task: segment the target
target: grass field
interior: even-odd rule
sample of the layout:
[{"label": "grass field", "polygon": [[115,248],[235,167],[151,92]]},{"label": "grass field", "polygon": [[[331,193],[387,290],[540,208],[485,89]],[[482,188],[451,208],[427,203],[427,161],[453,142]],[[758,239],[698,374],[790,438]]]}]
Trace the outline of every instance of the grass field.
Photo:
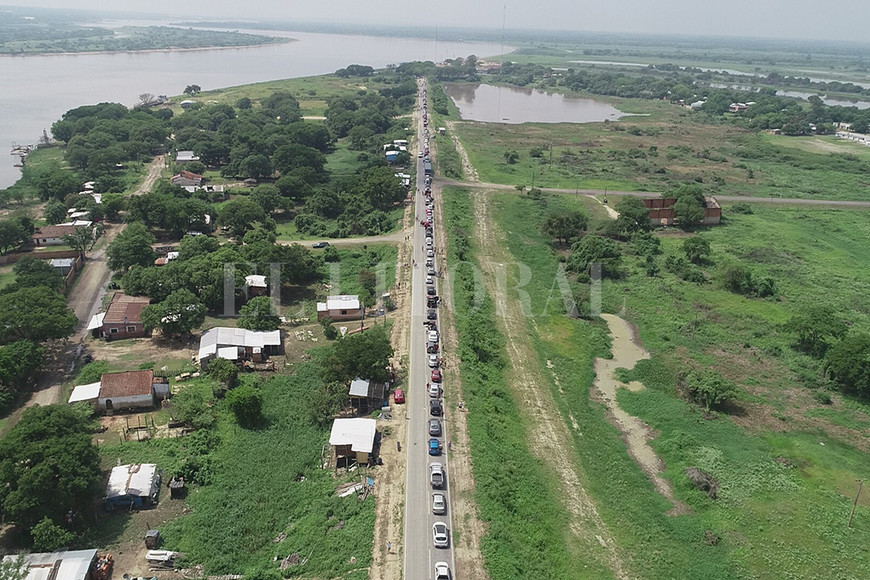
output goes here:
[{"label": "grass field", "polygon": [[[551,377],[541,377],[552,390],[569,424],[569,413],[577,422],[576,436],[581,462],[591,477],[588,486],[637,575],[646,578],[832,577],[862,578],[870,571],[870,558],[865,551],[853,552],[851,546],[864,544],[870,534],[870,498],[863,498],[851,530],[844,527],[858,479],[868,477],[866,426],[870,416],[866,403],[836,396],[832,407],[814,402],[800,374],[811,374],[812,364],[789,348],[791,340],[778,326],[802,305],[824,296],[861,328],[869,324],[861,289],[867,286],[863,269],[868,257],[861,250],[870,215],[863,213],[760,209],[752,215],[733,215],[725,226],[704,232],[715,248],[710,283],[699,287],[664,272],[659,278],[647,278],[635,258],[628,258],[626,278],[604,284],[604,310],[618,313],[625,303],[626,318],[638,326],[641,339],[654,356],[627,376],[643,381],[648,388],[640,393],[620,392],[620,406],[650,424],[658,434],[652,445],[668,465],[665,475],[673,480],[676,496],[690,506],[693,514],[677,517],[663,515],[669,506],[654,490],[627,453],[620,438],[588,394],[592,379],[591,356],[607,352],[601,324],[571,320],[557,314],[540,315],[551,288],[558,257],[538,229],[545,212],[566,204],[566,197],[545,196],[547,207],[516,195],[499,195],[491,201],[513,256],[531,268],[534,277],[523,289],[530,293],[535,319],[528,325],[541,360],[550,362],[565,395],[553,386]],[[691,367],[712,367],[742,386],[743,392],[733,414],[709,419],[675,393],[677,371]],[[721,264],[739,257],[778,279],[781,298],[769,301],[741,298],[718,288],[716,275]],[[691,464],[713,473],[721,483],[719,500],[713,501],[691,488],[682,471]],[[681,238],[664,237],[664,253],[677,253]],[[705,544],[705,529],[721,538],[716,547]]]}]

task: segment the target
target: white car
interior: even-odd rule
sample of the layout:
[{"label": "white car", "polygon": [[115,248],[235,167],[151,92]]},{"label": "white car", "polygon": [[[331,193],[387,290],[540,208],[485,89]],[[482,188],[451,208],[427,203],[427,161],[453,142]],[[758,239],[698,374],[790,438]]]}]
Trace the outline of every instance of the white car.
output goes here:
[{"label": "white car", "polygon": [[434,280],[432,276],[427,275],[425,279],[426,286],[427,285],[432,285],[434,284]]},{"label": "white car", "polygon": [[433,525],[433,543],[436,548],[449,548],[449,537],[447,524],[443,522],[435,522]]},{"label": "white car", "polygon": [[430,276],[435,276],[436,274],[434,267],[430,266],[429,266],[427,270],[427,274]]},{"label": "white car", "polygon": [[428,393],[430,397],[434,398],[438,398],[440,395],[440,388],[438,384],[436,383],[430,383],[429,389]]},{"label": "white car", "polygon": [[444,494],[440,493],[434,493],[432,496],[432,508],[433,514],[440,515],[446,513],[446,500]]},{"label": "white car", "polygon": [[432,368],[437,368],[439,365],[439,358],[437,354],[429,354],[428,359],[428,366]]},{"label": "white car", "polygon": [[434,257],[435,253],[433,249],[431,249],[431,248],[427,250],[427,257]]},{"label": "white car", "polygon": [[418,156],[416,157],[420,158],[423,158],[423,153],[421,150],[419,153],[418,151]]},{"label": "white car", "polygon": [[449,566],[446,562],[436,562],[434,568],[435,566],[435,571],[434,580],[451,580],[451,576]]},{"label": "white car", "polygon": [[434,330],[430,330],[428,333],[428,342],[433,343],[437,343],[439,338],[438,332]]}]

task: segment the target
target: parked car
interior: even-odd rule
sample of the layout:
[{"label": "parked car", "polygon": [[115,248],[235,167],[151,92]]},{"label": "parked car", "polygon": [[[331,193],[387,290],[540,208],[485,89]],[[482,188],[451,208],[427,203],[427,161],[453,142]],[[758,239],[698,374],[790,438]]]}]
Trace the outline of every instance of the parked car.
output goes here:
[{"label": "parked car", "polygon": [[424,152],[420,151],[417,156],[419,158],[423,158],[423,153]]},{"label": "parked car", "polygon": [[442,380],[442,375],[440,369],[437,368],[432,370],[431,377],[431,381],[434,382],[440,383]]},{"label": "parked car", "polygon": [[438,384],[430,383],[428,391],[429,396],[434,398],[438,398],[440,395],[440,388]]},{"label": "parked car", "polygon": [[440,441],[436,438],[430,438],[428,444],[428,451],[429,455],[433,456],[437,456],[441,455],[441,445]]},{"label": "parked car", "polygon": [[394,403],[397,404],[404,404],[405,402],[405,397],[404,393],[402,389],[395,389],[394,394]]},{"label": "parked car", "polygon": [[429,266],[427,269],[427,274],[431,276],[435,276],[436,274],[436,272],[433,266]]},{"label": "parked car", "polygon": [[446,478],[444,473],[443,464],[436,462],[434,462],[429,465],[430,483],[431,487],[435,489],[443,489]]},{"label": "parked car", "polygon": [[449,537],[447,524],[443,522],[435,522],[433,525],[433,543],[436,548],[445,548],[449,547]]},{"label": "parked car", "polygon": [[312,247],[316,249],[328,247],[330,245],[329,242],[323,241],[322,242],[318,242],[313,244]]},{"label": "parked car", "polygon": [[436,437],[441,436],[442,432],[442,427],[441,422],[437,419],[430,419],[428,425],[428,432],[430,436]]},{"label": "parked car", "polygon": [[431,248],[427,250],[427,256],[430,257],[434,257],[435,253],[433,249],[432,250]]},{"label": "parked car", "polygon": [[434,284],[434,278],[431,276],[426,275],[425,282],[427,285],[431,285]]},{"label": "parked car", "polygon": [[441,416],[443,412],[441,401],[437,399],[430,399],[430,415],[435,416]]},{"label": "parked car", "polygon": [[437,515],[440,515],[446,513],[446,500],[444,494],[440,493],[433,493],[432,496],[432,512]]},{"label": "parked car", "polygon": [[427,286],[427,295],[430,296],[435,296],[437,293],[435,286],[429,285],[431,286]]},{"label": "parked car", "polygon": [[436,320],[437,318],[437,311],[434,309],[428,309],[427,314],[427,319],[432,320]]},{"label": "parked car", "polygon": [[436,308],[438,305],[438,298],[433,296],[434,297],[428,297],[427,302],[427,308]]},{"label": "parked car", "polygon": [[435,567],[434,580],[451,580],[451,576],[449,566],[446,562],[437,562],[434,567]]},{"label": "parked car", "polygon": [[438,342],[439,338],[438,332],[436,331],[430,330],[428,333],[427,340],[430,342]]},{"label": "parked car", "polygon": [[428,361],[429,367],[432,368],[436,368],[440,366],[439,363],[439,358],[437,354],[429,354]]},{"label": "parked car", "polygon": [[437,343],[427,343],[427,353],[429,354],[433,354],[438,353],[439,349],[439,344]]}]

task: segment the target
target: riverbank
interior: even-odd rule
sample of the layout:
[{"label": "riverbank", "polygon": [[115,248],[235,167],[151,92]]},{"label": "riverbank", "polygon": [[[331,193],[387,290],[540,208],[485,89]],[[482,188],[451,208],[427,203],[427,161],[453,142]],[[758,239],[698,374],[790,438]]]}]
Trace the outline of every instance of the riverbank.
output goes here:
[{"label": "riverbank", "polygon": [[181,47],[171,47],[150,49],[134,50],[120,50],[114,51],[110,50],[90,51],[25,52],[13,53],[6,53],[0,52],[0,58],[8,57],[65,56],[106,55],[129,54],[174,53],[196,52],[222,50],[260,48],[267,46],[297,42],[298,39],[287,37],[273,37],[273,41],[257,44],[225,46],[213,46],[191,47],[187,48]]}]

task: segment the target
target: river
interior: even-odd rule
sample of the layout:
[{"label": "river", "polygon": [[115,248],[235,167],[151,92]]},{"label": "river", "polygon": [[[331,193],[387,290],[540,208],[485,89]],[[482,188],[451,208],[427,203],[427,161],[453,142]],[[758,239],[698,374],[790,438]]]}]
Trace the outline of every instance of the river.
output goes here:
[{"label": "river", "polygon": [[496,43],[436,42],[432,39],[377,37],[299,32],[258,31],[262,34],[293,37],[295,42],[254,47],[210,50],[93,54],[66,54],[0,57],[0,131],[0,141],[5,159],[0,158],[0,188],[9,186],[19,178],[21,172],[12,165],[18,159],[7,154],[13,144],[35,144],[42,133],[67,110],[81,105],[102,102],[119,102],[132,107],[143,93],[179,95],[188,84],[196,84],[207,90],[273,80],[327,74],[351,64],[369,65],[377,68],[414,60],[441,60],[474,54],[480,57],[496,55],[502,52],[502,46]]}]

